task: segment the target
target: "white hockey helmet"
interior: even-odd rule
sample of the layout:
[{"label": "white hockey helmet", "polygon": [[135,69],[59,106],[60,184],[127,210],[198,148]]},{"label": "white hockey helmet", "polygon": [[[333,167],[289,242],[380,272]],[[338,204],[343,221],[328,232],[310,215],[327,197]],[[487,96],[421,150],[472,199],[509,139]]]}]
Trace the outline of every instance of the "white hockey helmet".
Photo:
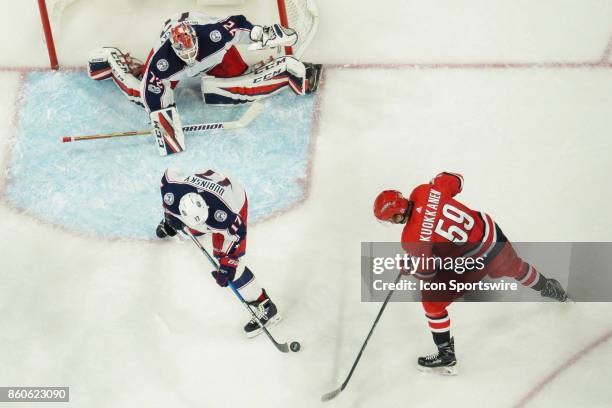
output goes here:
[{"label": "white hockey helmet", "polygon": [[197,227],[205,225],[207,218],[208,218],[209,208],[205,201],[200,194],[194,193],[187,193],[180,199],[179,206],[179,211],[183,222],[189,226],[197,229]]},{"label": "white hockey helmet", "polygon": [[184,22],[180,22],[172,27],[170,33],[170,42],[173,49],[179,58],[189,65],[195,64],[198,51],[198,39],[194,28],[190,25]]}]

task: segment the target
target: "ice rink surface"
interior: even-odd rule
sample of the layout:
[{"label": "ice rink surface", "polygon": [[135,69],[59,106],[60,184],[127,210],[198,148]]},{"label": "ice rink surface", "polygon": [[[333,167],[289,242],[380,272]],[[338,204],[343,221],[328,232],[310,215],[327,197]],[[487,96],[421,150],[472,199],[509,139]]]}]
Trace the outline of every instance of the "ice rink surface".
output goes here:
[{"label": "ice rink surface", "polygon": [[[36,71],[24,76],[23,100],[17,120],[16,143],[13,148],[6,196],[9,202],[30,214],[79,232],[109,238],[129,238],[152,239],[156,233],[150,227],[160,221],[159,189],[150,187],[158,184],[165,169],[170,165],[188,173],[201,170],[204,163],[214,169],[221,169],[239,179],[249,193],[249,220],[255,222],[293,206],[304,197],[305,174],[308,164],[314,102],[313,95],[297,98],[287,93],[263,102],[264,111],[250,126],[233,131],[189,132],[188,148],[183,155],[174,155],[162,161],[150,137],[143,136],[113,140],[120,142],[109,144],[107,139],[61,145],[57,142],[64,136],[146,129],[150,126],[144,109],[127,101],[112,81],[98,82],[90,80],[84,72],[49,73]],[[210,123],[235,120],[246,112],[248,106],[203,108],[198,79],[183,82],[176,95],[183,124]],[[41,185],[38,180],[46,180],[49,184]]]},{"label": "ice rink surface", "polygon": [[[13,12],[20,16],[1,28],[5,54],[1,57],[0,134],[2,175],[0,285],[0,385],[70,385],[72,407],[322,407],[319,397],[341,384],[380,306],[360,302],[360,241],[397,241],[401,228],[383,228],[371,217],[372,200],[381,189],[396,188],[407,191],[445,169],[465,175],[462,202],[491,214],[513,241],[611,241],[610,184],[612,132],[612,4],[602,1],[389,1],[383,13],[370,4],[340,0],[321,4],[321,28],[306,57],[326,64],[323,86],[313,101],[307,152],[287,151],[282,163],[303,160],[301,198],[285,211],[272,210],[249,230],[249,263],[286,318],[273,331],[278,338],[302,342],[300,354],[277,353],[263,337],[245,340],[240,330],[247,317],[230,293],[215,286],[204,258],[188,243],[122,238],[109,239],[33,213],[10,194],[22,182],[17,161],[34,167],[41,164],[18,148],[28,141],[27,149],[39,154],[37,136],[50,162],[66,153],[63,145],[51,146],[46,137],[56,140],[57,105],[39,108],[40,118],[23,118],[29,74],[47,63],[38,28],[26,32],[27,48],[15,41],[14,31],[39,25],[35,4],[15,4]],[[461,374],[450,379],[417,373],[415,358],[434,349],[420,303],[389,305],[347,390],[328,406],[343,407],[612,407],[611,371],[612,363],[612,307],[606,303],[552,304],[522,303],[457,303],[449,308]],[[84,65],[87,49],[116,43],[143,55],[152,43],[143,35],[125,35],[137,26],[154,32],[168,14],[192,8],[188,0],[165,2],[157,9],[144,8],[142,0],[126,2],[125,18],[111,15],[119,1],[80,0],[64,10],[59,57],[75,68]],[[23,199],[45,209],[45,191],[58,192],[57,179],[24,174],[22,195],[30,190],[34,197]],[[130,145],[140,156],[150,154],[153,192],[165,159],[154,159],[155,149],[147,143]],[[19,133],[37,120],[49,127],[47,135]],[[262,14],[268,3],[261,0],[247,4],[245,13]],[[81,165],[103,169],[104,155],[97,151],[90,164],[81,159]],[[273,110],[266,119],[283,124],[283,115]],[[108,161],[121,152],[107,141]],[[284,95],[286,105],[304,103],[289,95]],[[88,100],[93,113],[107,109]],[[117,109],[130,106],[117,94]]]}]

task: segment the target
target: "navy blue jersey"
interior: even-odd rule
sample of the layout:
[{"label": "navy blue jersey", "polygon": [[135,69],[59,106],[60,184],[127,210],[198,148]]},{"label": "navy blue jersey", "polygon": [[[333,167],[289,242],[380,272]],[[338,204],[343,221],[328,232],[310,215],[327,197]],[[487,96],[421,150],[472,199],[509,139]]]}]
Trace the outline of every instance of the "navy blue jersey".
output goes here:
[{"label": "navy blue jersey", "polygon": [[[169,169],[164,174],[161,181],[161,193],[165,212],[171,216],[176,218],[193,230],[200,233],[217,233],[223,235],[224,240],[222,252],[229,252],[235,244],[239,244],[246,236],[247,229],[246,220],[246,194],[243,187],[231,178],[213,170],[206,169],[185,177],[173,170]],[[181,215],[179,209],[180,200],[186,193],[197,193],[203,198],[208,207],[208,216],[203,229],[202,225],[189,225]]]},{"label": "navy blue jersey", "polygon": [[[243,15],[231,16],[221,20],[198,13],[189,12],[178,15],[166,22],[158,44],[151,52],[146,64],[143,78],[141,94],[146,109],[150,112],[165,108],[173,104],[174,100],[171,84],[185,78],[192,77],[209,70],[220,63],[228,49],[239,43],[251,44],[250,33],[253,26]],[[196,33],[198,45],[198,53],[195,64],[189,65],[179,58],[173,50],[169,39],[171,27],[177,22],[184,22],[192,26]]]}]

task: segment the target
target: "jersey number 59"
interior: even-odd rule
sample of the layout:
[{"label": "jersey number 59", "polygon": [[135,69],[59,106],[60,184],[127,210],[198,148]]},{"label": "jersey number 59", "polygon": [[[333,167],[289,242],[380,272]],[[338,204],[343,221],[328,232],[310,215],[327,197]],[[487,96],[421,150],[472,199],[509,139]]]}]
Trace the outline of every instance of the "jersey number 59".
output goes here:
[{"label": "jersey number 59", "polygon": [[[470,215],[459,209],[449,204],[444,204],[442,211],[443,217],[440,218],[435,229],[435,233],[446,239],[459,245],[466,243],[468,239],[468,232],[474,227],[474,220]],[[445,230],[445,221],[449,221],[455,224],[449,224]]]}]

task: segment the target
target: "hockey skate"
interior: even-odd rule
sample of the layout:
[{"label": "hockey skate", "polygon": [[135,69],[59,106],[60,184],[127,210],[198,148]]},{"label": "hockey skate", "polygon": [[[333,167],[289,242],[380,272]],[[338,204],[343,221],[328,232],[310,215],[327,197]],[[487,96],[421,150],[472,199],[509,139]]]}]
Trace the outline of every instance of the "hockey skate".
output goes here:
[{"label": "hockey skate", "polygon": [[[282,318],[278,312],[276,306],[268,296],[264,289],[262,289],[265,299],[261,301],[257,301],[249,302],[249,306],[254,307],[254,312],[264,326],[264,327],[268,328],[278,323]],[[255,337],[263,331],[256,319],[252,318],[244,327],[245,334],[249,338]]]},{"label": "hockey skate", "polygon": [[445,343],[437,348],[439,353],[418,358],[418,367],[419,371],[439,374],[444,375],[457,375],[457,362],[454,349],[454,338],[451,338],[450,343]]},{"label": "hockey skate", "polygon": [[303,62],[303,63],[306,68],[306,79],[308,82],[308,89],[306,90],[306,94],[316,93],[319,85],[322,69],[322,64],[316,64]]},{"label": "hockey skate", "polygon": [[564,302],[568,301],[568,295],[557,280],[553,279],[547,279],[543,289],[540,292],[541,296],[551,298],[560,302]]}]

